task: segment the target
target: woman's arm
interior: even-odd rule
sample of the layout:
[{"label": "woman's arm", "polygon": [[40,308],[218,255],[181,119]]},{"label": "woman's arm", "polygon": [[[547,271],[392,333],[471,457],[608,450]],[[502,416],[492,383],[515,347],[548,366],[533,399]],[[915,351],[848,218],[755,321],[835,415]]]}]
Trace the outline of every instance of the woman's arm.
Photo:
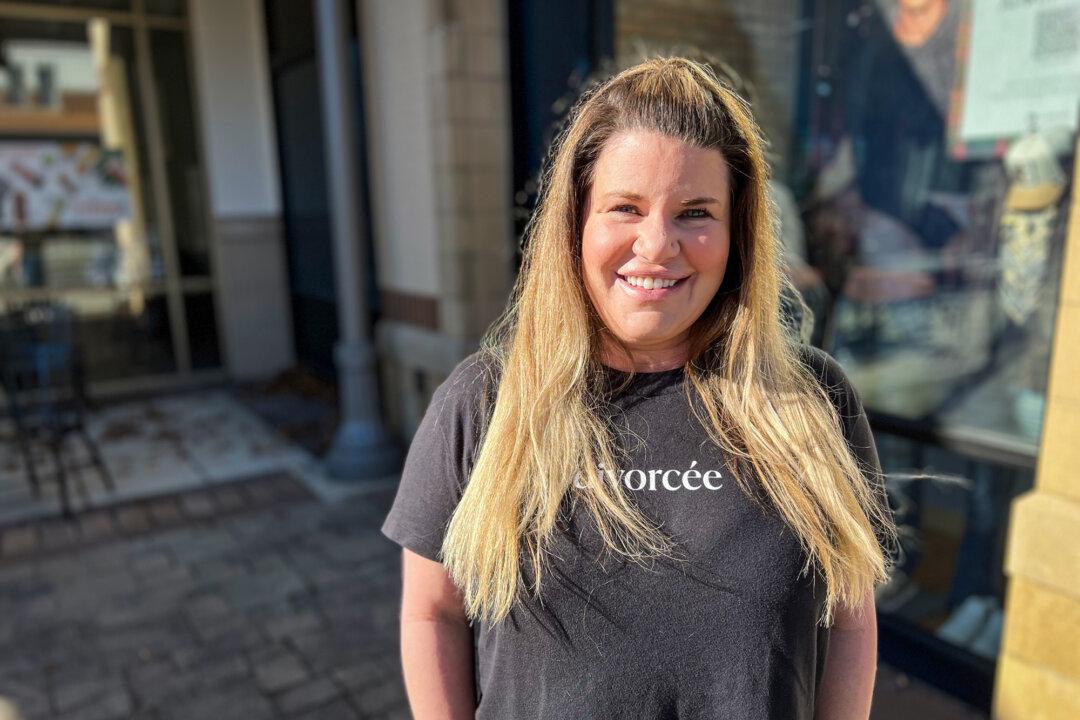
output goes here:
[{"label": "woman's arm", "polygon": [[834,624],[830,632],[827,656],[816,704],[815,720],[865,720],[869,718],[877,664],[877,628],[874,596],[871,591],[865,599],[860,610],[855,612],[843,607],[838,607]]},{"label": "woman's arm", "polygon": [[473,634],[465,615],[460,592],[447,575],[441,564],[403,548],[403,584],[400,631],[402,664],[408,699],[414,720],[440,719],[461,720],[474,718],[476,708],[473,663]]}]

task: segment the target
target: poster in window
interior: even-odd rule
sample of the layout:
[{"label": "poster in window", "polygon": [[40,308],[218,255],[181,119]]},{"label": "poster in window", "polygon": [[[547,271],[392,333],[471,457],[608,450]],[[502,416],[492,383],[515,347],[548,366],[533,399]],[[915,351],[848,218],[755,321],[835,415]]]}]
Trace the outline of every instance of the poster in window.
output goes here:
[{"label": "poster in window", "polygon": [[961,159],[1001,156],[1012,139],[1034,131],[1063,130],[1075,133],[1080,113],[1080,0],[987,0],[972,3],[960,54],[964,68],[958,121],[953,129],[952,154]]},{"label": "poster in window", "polygon": [[104,149],[92,142],[10,142],[0,142],[0,232],[10,233],[67,230],[90,230],[111,228],[117,221],[131,216],[132,209],[123,157],[119,151]]}]

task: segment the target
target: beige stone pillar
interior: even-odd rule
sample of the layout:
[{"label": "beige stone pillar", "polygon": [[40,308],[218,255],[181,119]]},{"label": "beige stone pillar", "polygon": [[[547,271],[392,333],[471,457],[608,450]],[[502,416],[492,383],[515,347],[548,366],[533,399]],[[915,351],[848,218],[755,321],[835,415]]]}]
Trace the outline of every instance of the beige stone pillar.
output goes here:
[{"label": "beige stone pillar", "polygon": [[1080,184],[1080,152],[1078,156],[1073,189],[1062,282],[1052,350],[1046,410],[1034,488],[1014,503],[1008,541],[1005,572],[1010,578],[1003,640],[995,687],[994,717],[1003,720],[1072,720],[1080,717]]}]

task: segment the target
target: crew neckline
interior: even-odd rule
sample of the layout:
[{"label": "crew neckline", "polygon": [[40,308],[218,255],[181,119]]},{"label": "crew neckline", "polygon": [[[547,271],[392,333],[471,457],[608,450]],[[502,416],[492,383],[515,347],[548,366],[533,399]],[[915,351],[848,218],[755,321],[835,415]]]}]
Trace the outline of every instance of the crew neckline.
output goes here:
[{"label": "crew neckline", "polygon": [[[685,378],[685,365],[670,369],[655,371],[634,371],[632,382],[619,394],[623,396],[642,396],[664,394],[679,391]],[[621,385],[625,378],[631,375],[630,371],[621,370],[607,365],[601,364],[602,369],[608,388],[613,390]]]}]

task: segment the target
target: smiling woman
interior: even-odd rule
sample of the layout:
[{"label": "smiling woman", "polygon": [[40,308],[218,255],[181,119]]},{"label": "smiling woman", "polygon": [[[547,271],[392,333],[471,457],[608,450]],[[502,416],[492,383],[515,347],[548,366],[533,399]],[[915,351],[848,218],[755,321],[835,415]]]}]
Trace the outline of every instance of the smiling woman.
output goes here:
[{"label": "smiling woman", "polygon": [[873,439],[857,396],[835,360],[786,333],[779,314],[782,275],[761,136],[747,105],[706,66],[681,58],[656,58],[626,70],[585,92],[551,151],[514,296],[478,352],[463,360],[436,392],[410,449],[398,493],[382,531],[405,548],[401,650],[410,702],[415,718],[863,718],[867,716],[876,660],[872,586],[887,576],[884,543],[893,536]]}]

